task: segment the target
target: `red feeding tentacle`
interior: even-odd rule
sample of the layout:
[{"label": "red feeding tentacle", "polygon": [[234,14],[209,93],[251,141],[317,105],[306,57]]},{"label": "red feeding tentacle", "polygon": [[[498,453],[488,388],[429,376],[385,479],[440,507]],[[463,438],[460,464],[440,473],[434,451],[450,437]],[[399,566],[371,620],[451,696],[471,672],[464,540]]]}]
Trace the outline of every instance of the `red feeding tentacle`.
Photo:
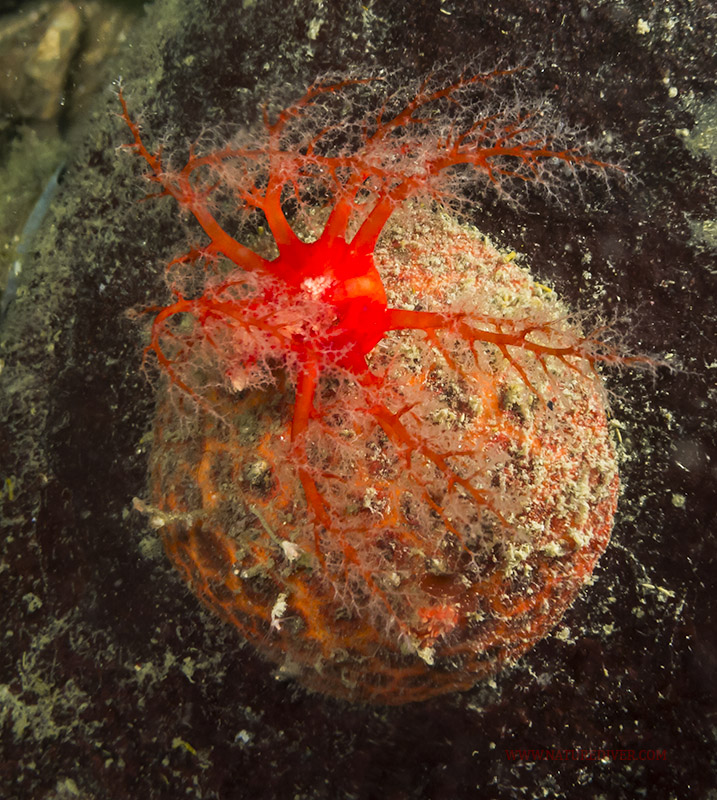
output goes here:
[{"label": "red feeding tentacle", "polygon": [[292,442],[296,442],[298,438],[306,431],[313,406],[313,400],[319,378],[319,366],[315,355],[310,353],[301,370],[297,384],[297,389],[291,431]]}]

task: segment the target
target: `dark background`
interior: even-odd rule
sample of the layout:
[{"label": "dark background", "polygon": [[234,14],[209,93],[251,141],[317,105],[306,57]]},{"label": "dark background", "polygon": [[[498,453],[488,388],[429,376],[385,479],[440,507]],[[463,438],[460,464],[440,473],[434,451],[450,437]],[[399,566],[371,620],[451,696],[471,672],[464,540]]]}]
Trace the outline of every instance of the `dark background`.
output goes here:
[{"label": "dark background", "polygon": [[[321,72],[389,69],[400,76],[423,75],[439,62],[532,65],[525,92],[550,99],[558,115],[610,147],[632,177],[607,187],[587,182],[583,197],[558,204],[531,192],[517,209],[490,197],[478,198],[472,221],[499,243],[524,253],[533,270],[577,306],[617,316],[629,349],[666,356],[678,369],[613,375],[610,384],[624,452],[624,490],[612,544],[560,629],[512,668],[469,692],[397,709],[363,708],[327,700],[277,680],[235,633],[206,614],[164,560],[155,537],[130,504],[144,489],[153,390],[140,372],[140,338],[125,310],[159,296],[162,266],[187,239],[171,203],[136,203],[144,191],[137,164],[115,150],[126,139],[109,86],[73,155],[53,217],[48,219],[0,337],[2,548],[0,579],[5,624],[0,652],[0,795],[4,798],[375,798],[633,798],[648,790],[660,798],[714,797],[716,680],[715,413],[717,260],[715,256],[717,19],[711,3],[447,2],[196,2],[157,2],[139,23],[114,74],[123,76],[127,95],[154,138],[166,131],[168,152],[207,126],[251,122],[262,99],[282,90],[295,96]],[[667,751],[665,761],[511,762],[505,748],[599,748]]]}]

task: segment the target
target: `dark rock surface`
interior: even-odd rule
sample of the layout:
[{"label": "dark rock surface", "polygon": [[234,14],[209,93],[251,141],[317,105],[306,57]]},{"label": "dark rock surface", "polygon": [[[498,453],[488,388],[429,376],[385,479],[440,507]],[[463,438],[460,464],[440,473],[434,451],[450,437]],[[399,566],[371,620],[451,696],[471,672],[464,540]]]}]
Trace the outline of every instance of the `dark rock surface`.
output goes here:
[{"label": "dark rock surface", "polygon": [[[0,480],[2,484],[0,585],[5,620],[0,658],[0,795],[9,800],[64,798],[431,798],[636,797],[649,788],[656,797],[707,798],[715,785],[717,526],[714,503],[717,456],[715,406],[717,262],[713,235],[716,208],[714,76],[717,72],[717,19],[711,3],[449,2],[222,2],[156,3],[118,64],[128,97],[155,142],[166,133],[168,153],[209,126],[244,124],[256,118],[261,100],[282,90],[292,97],[324,71],[423,74],[441,61],[534,64],[526,92],[549,96],[558,114],[596,140],[608,137],[635,179],[606,188],[586,184],[583,198],[560,205],[530,194],[519,209],[482,197],[472,220],[499,242],[525,254],[531,268],[577,305],[623,315],[628,345],[645,352],[672,354],[680,370],[614,376],[611,386],[625,454],[624,493],[612,543],[588,586],[559,629],[511,669],[468,693],[387,711],[342,705],[279,682],[234,632],[206,614],[166,563],[144,518],[132,511],[132,497],[143,496],[153,392],[140,370],[141,337],[125,310],[160,297],[163,265],[187,241],[183,224],[168,201],[136,203],[145,191],[134,160],[115,151],[126,138],[109,88],[73,161],[0,334]],[[511,761],[505,750],[543,748],[666,751],[665,760]]]}]

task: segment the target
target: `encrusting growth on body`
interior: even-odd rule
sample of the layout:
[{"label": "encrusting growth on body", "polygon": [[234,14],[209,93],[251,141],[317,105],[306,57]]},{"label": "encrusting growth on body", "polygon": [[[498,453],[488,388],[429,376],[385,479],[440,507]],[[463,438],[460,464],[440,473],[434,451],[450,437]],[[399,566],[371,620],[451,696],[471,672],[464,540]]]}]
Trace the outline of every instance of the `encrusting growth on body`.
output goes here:
[{"label": "encrusting growth on body", "polygon": [[348,80],[315,84],[297,101],[275,114],[265,110],[263,126],[203,152],[192,146],[185,164],[176,169],[148,147],[121,93],[122,115],[151,180],[198,223],[207,239],[167,265],[171,302],[148,310],[153,316],[145,357],[153,357],[167,380],[159,394],[150,476],[152,501],[167,553],[201,599],[304,685],[354,700],[399,704],[470,686],[529,648],[559,620],[608,544],[619,482],[596,365],[627,360],[594,336],[584,335],[554,295],[448,212],[468,186],[482,183],[508,195],[524,182],[558,192],[564,173],[612,168],[550,134],[540,113],[502,107],[493,91],[516,74],[507,70],[463,78],[446,86],[428,78],[416,91],[380,97],[378,81]]}]

